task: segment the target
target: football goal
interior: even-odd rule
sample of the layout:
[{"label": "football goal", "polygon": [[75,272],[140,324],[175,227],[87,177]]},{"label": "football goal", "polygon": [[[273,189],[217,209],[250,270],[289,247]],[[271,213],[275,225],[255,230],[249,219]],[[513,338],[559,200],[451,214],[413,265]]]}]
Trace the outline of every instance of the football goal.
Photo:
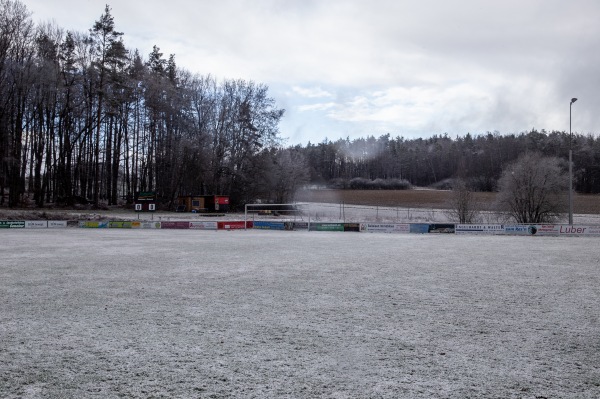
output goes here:
[{"label": "football goal", "polygon": [[284,221],[299,221],[303,220],[304,211],[306,204],[295,203],[279,204],[274,204],[254,203],[245,205],[245,222],[249,221],[273,219]]}]

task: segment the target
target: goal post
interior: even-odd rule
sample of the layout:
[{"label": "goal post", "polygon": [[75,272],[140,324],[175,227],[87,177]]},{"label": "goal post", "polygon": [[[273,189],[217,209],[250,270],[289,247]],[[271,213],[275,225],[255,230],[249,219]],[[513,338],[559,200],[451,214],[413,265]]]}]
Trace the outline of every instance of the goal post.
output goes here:
[{"label": "goal post", "polygon": [[306,204],[296,203],[274,204],[254,203],[250,204],[245,204],[244,221],[246,229],[250,214],[253,221],[256,215],[259,215],[267,217],[292,216],[294,221],[296,221],[296,217],[300,216],[302,218],[304,208]]}]

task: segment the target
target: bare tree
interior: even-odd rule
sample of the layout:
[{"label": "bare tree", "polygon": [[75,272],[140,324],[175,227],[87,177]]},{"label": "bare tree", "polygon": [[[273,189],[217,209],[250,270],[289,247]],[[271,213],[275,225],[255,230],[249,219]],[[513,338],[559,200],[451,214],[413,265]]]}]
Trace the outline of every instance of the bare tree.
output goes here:
[{"label": "bare tree", "polygon": [[519,223],[542,223],[553,222],[565,211],[567,203],[566,196],[568,188],[567,175],[561,160],[554,157],[544,157],[539,153],[526,153],[505,169],[499,181],[499,193],[497,199],[499,209],[506,212]]},{"label": "bare tree", "polygon": [[462,224],[466,224],[475,223],[479,214],[478,204],[476,202],[473,193],[466,182],[462,179],[455,179],[452,184],[452,195],[450,201],[450,207],[447,212],[447,214],[450,219]]},{"label": "bare tree", "polygon": [[284,203],[293,201],[296,191],[304,184],[308,181],[307,163],[302,153],[297,148],[279,149],[273,157],[273,161],[272,168],[270,172],[270,177],[275,203]]}]

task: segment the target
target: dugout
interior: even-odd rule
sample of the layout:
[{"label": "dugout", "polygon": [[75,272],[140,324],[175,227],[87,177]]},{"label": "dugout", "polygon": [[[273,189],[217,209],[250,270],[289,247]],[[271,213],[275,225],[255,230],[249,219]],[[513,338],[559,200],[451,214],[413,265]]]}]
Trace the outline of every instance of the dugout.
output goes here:
[{"label": "dugout", "polygon": [[177,211],[182,212],[225,212],[229,211],[229,196],[219,195],[187,195],[178,197],[178,204]]}]

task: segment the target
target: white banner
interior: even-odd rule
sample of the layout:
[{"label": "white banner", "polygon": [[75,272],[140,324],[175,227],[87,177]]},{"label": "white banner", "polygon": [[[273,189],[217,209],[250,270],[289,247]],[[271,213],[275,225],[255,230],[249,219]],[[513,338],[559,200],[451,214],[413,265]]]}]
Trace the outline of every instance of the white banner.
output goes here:
[{"label": "white banner", "polygon": [[481,234],[492,235],[505,234],[505,226],[498,224],[479,224],[475,225],[465,224],[457,224],[455,227],[455,234]]},{"label": "white banner", "polygon": [[502,235],[557,236],[600,236],[600,226],[576,225],[532,224],[507,225],[491,224],[468,225],[462,224],[457,224],[455,230],[455,234],[497,234]]},{"label": "white banner", "polygon": [[574,225],[550,225],[545,224],[541,225],[530,225],[527,232],[531,235],[538,235],[542,236],[546,235],[557,236],[596,236],[600,235],[600,226]]},{"label": "white banner", "polygon": [[67,226],[67,221],[59,221],[51,220],[49,221],[48,222],[48,228],[66,228]]},{"label": "white banner", "polygon": [[146,221],[133,221],[132,224],[132,228],[141,229],[160,229],[161,225],[160,222]]},{"label": "white banner", "polygon": [[191,229],[210,230],[217,230],[218,227],[217,222],[205,222],[192,221],[190,224],[189,228]]},{"label": "white banner", "polygon": [[410,233],[410,224],[397,224],[391,223],[387,224],[383,223],[379,224],[371,223],[362,223],[360,229],[361,231],[374,233]]},{"label": "white banner", "polygon": [[34,221],[25,221],[25,228],[47,228],[48,226],[48,221],[44,220],[36,220]]}]

